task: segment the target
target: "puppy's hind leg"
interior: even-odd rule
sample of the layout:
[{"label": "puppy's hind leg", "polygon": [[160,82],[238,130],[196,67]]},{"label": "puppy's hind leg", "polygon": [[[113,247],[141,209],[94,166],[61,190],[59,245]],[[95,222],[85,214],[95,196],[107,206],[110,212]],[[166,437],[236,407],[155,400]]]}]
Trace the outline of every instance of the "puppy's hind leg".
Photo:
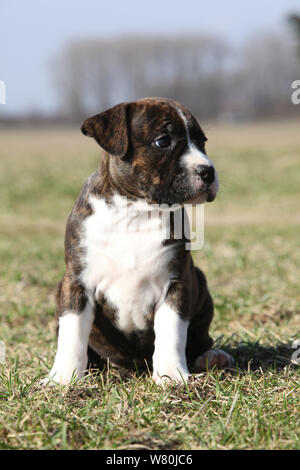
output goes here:
[{"label": "puppy's hind leg", "polygon": [[68,277],[64,276],[57,295],[58,307],[58,337],[57,350],[53,366],[49,374],[43,381],[44,386],[49,383],[66,384],[70,383],[72,378],[79,378],[83,377],[87,366],[88,358],[87,354],[89,337],[94,319],[94,305],[92,300],[88,298],[83,288],[77,284],[70,284]]},{"label": "puppy's hind leg", "polygon": [[203,301],[200,305],[199,309],[194,316],[189,326],[188,333],[186,354],[189,366],[195,373],[216,367],[220,369],[234,366],[234,359],[228,354],[225,351],[217,349],[212,349],[213,341],[209,334],[209,329],[213,316],[213,302],[210,294],[206,287],[205,279],[203,274],[197,267],[195,270],[199,284],[199,291],[201,286],[205,286],[203,290]]}]

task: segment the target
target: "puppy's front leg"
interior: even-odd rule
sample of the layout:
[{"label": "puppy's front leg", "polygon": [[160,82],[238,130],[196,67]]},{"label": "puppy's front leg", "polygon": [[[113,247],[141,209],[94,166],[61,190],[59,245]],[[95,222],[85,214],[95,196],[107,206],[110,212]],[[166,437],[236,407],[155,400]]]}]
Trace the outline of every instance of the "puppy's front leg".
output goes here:
[{"label": "puppy's front leg", "polygon": [[175,309],[164,302],[155,313],[154,322],[155,342],[153,358],[153,378],[156,384],[162,383],[166,380],[170,379],[176,382],[182,382],[188,379],[189,373],[187,366],[185,352],[187,337],[188,321],[183,320]]},{"label": "puppy's front leg", "polygon": [[44,381],[44,385],[50,382],[61,384],[67,384],[71,381],[72,377],[81,378],[86,370],[88,358],[87,357],[88,341],[94,317],[92,306],[88,303],[83,312],[65,311],[59,319],[59,326],[57,350],[53,366],[48,376]]},{"label": "puppy's front leg", "polygon": [[81,378],[84,374],[87,367],[88,357],[87,358],[88,341],[94,317],[93,310],[89,304],[82,312],[65,311],[59,320],[58,345],[54,363],[48,377],[45,382],[53,381],[59,384],[68,384],[72,377]]}]

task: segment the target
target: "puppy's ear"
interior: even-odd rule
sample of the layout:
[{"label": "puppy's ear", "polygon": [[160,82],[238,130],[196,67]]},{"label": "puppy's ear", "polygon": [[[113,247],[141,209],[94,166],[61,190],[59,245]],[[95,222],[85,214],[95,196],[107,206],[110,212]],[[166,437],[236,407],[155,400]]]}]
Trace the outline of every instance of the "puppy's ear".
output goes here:
[{"label": "puppy's ear", "polygon": [[128,149],[128,131],[127,112],[129,103],[122,103],[85,120],[81,128],[83,134],[94,138],[101,147],[110,154],[118,156],[121,158],[125,157]]}]

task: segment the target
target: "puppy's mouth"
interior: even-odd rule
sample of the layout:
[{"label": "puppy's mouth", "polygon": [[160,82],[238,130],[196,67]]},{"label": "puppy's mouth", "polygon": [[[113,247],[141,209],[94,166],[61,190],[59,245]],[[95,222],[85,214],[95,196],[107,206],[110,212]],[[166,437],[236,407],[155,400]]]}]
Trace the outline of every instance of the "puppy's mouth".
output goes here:
[{"label": "puppy's mouth", "polygon": [[217,195],[218,185],[214,184],[202,184],[195,187],[195,185],[191,185],[185,178],[179,177],[179,179],[177,174],[177,177],[171,186],[153,185],[149,194],[150,196],[149,203],[174,205],[175,204],[179,205],[190,204],[202,204],[214,201]]},{"label": "puppy's mouth", "polygon": [[215,200],[217,193],[218,186],[215,183],[209,184],[201,182],[199,185],[199,179],[197,178],[196,184],[194,184],[185,180],[185,184],[181,184],[180,186],[176,188],[176,197],[177,201],[181,204],[202,204],[206,202],[211,202]]},{"label": "puppy's mouth", "polygon": [[[214,171],[214,177],[210,178],[208,172],[205,174],[205,167],[201,166],[200,169],[200,174],[194,171],[187,169],[182,170],[176,174],[176,176],[173,181],[172,186],[176,202],[180,204],[203,204],[207,202],[211,202],[215,200],[218,190],[218,180],[217,173]],[[204,178],[210,179],[210,181],[204,181]]]},{"label": "puppy's mouth", "polygon": [[214,201],[216,197],[216,193],[213,192],[211,188],[205,186],[204,184],[203,188],[201,188],[196,191],[190,191],[183,195],[183,199],[181,203],[184,204],[202,204],[206,202],[212,202]]}]

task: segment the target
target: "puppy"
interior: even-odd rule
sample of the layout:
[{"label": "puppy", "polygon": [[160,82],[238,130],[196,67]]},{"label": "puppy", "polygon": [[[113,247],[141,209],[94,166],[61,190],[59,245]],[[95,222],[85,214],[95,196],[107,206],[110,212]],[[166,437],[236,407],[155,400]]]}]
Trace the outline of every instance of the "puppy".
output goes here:
[{"label": "puppy", "polygon": [[196,119],[184,106],[169,99],[157,98],[145,98],[134,102],[121,104],[85,120],[81,129],[84,135],[94,138],[103,150],[99,167],[86,181],[76,201],[67,223],[65,241],[65,255],[66,271],[58,287],[56,316],[58,331],[58,345],[54,364],[45,382],[69,383],[72,377],[83,377],[90,360],[110,361],[112,366],[139,369],[152,368],[154,382],[159,383],[169,380],[180,382],[188,380],[191,369],[202,370],[212,366],[227,367],[233,365],[233,358],[223,351],[211,349],[213,342],[208,332],[213,315],[213,302],[208,290],[204,274],[194,266],[190,252],[186,247],[189,237],[185,234],[181,237],[176,236],[174,224],[180,220],[187,224],[185,205],[209,203],[215,199],[218,189],[217,172],[205,152],[206,138]]}]

